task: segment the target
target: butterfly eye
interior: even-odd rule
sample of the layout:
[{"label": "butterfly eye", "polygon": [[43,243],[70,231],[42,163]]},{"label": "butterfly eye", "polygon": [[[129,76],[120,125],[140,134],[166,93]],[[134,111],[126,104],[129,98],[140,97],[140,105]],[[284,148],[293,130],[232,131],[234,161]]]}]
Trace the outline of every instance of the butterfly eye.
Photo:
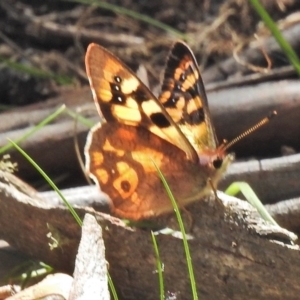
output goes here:
[{"label": "butterfly eye", "polygon": [[216,158],[213,162],[214,163],[212,163],[215,169],[220,169],[222,165],[223,161],[224,160],[220,158]]},{"label": "butterfly eye", "polygon": [[116,83],[121,83],[122,81],[121,77],[119,76],[114,76],[114,79]]}]

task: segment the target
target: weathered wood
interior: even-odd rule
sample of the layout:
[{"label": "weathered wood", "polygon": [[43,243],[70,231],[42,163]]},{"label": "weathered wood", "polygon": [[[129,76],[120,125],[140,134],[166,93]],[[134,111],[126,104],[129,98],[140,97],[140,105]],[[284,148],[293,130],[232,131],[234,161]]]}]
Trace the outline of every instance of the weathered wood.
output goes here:
[{"label": "weathered wood", "polygon": [[[92,215],[86,214],[83,221],[82,234],[76,259],[75,265],[74,278],[67,274],[57,273],[49,275],[40,282],[23,290],[16,293],[7,288],[11,286],[0,287],[1,293],[0,298],[10,300],[39,299],[43,299],[48,296],[58,296],[64,299],[74,300],[77,299],[101,299],[106,300],[110,299],[107,277],[107,263],[105,257],[104,243],[102,237],[102,231],[100,226]],[[2,297],[5,292],[6,297]]]},{"label": "weathered wood", "polygon": [[[300,87],[298,81],[289,80],[271,83],[260,84],[254,87],[248,87],[232,88],[209,93],[208,96],[213,120],[219,137],[230,140],[251,126],[275,108],[278,112],[278,116],[262,128],[241,141],[228,151],[236,152],[237,157],[274,155],[280,156],[281,147],[285,145],[293,147],[298,150],[300,141],[299,140],[300,125],[298,121],[300,113]],[[69,176],[69,181],[79,177],[82,181],[82,172],[75,162],[77,158],[74,150],[74,121],[63,116],[54,124],[49,124],[36,133],[26,141],[20,144],[27,153],[53,178],[59,175]],[[8,129],[4,124],[10,124],[10,128],[19,128],[23,124],[24,128],[10,131],[4,131],[0,136],[0,147],[8,143],[7,138],[16,139],[21,137],[29,131],[30,118],[35,115],[35,122],[41,121],[45,114],[55,111],[59,101],[66,102],[68,106],[74,100],[72,108],[82,107],[85,101],[90,103],[94,108],[89,89],[83,89],[75,98],[75,93],[65,93],[63,97],[53,99],[53,105],[50,100],[45,106],[45,110],[39,106],[31,106],[2,114],[0,123],[4,130]],[[19,162],[19,175],[27,180],[39,177],[25,159],[17,151],[11,150],[12,161]],[[83,149],[88,128],[78,124],[79,146]],[[27,119],[22,110],[32,112]],[[95,115],[94,122],[98,121],[99,117]],[[294,195],[283,198],[295,197]],[[40,113],[40,117],[36,116]]]},{"label": "weathered wood", "polygon": [[[60,94],[45,101],[27,105],[22,107],[18,107],[1,113],[0,133],[6,133],[14,130],[27,129],[32,126],[37,124],[42,121],[56,111],[61,106],[64,104],[67,108],[74,111],[79,110],[82,112],[87,109],[91,110],[95,110],[94,104],[91,100],[91,93],[89,87],[73,88],[67,87],[63,87],[57,90]],[[55,123],[63,122],[70,119],[70,116],[66,113],[62,113],[52,122]]]},{"label": "weathered wood", "polygon": [[[282,51],[279,45],[272,35],[264,40],[259,39],[259,42],[254,42],[244,51],[238,54],[239,59],[244,62],[262,67],[268,65],[264,56],[264,52],[268,55],[272,62],[272,67],[282,64],[282,56],[278,54],[283,52]],[[248,67],[243,65],[237,61],[234,57],[230,57],[222,62],[207,69],[203,72],[203,76],[206,83],[226,80],[229,76],[240,76],[240,74],[244,74],[251,73],[251,69]],[[299,34],[300,24],[298,23],[282,31],[283,36],[287,41],[295,50],[299,49],[300,41]]]},{"label": "weathered wood", "polygon": [[[220,195],[225,205],[224,210],[212,200],[198,202],[188,207],[194,223],[190,233],[194,238],[189,242],[198,290],[200,298],[211,299],[297,299],[300,291],[298,280],[300,275],[298,246],[288,245],[293,235],[280,228],[265,224],[250,205],[237,199]],[[26,188],[15,188],[13,177],[1,173],[0,198],[0,236],[16,247],[58,268],[72,272],[80,236],[80,228],[65,208],[48,204],[31,192],[29,197],[26,193]],[[154,252],[149,231],[127,227],[118,219],[105,214],[93,212],[104,229],[103,234],[106,250],[106,258],[109,263],[109,271],[121,299],[154,299],[158,297],[158,282]],[[181,240],[172,236],[159,234],[157,238],[161,257],[164,267],[165,290],[176,295],[178,299],[191,299],[190,287],[182,244]],[[48,245],[49,241],[46,236],[50,232],[59,242],[58,247],[51,251]],[[87,212],[92,212],[91,208],[76,208],[81,218]],[[172,223],[169,216],[158,220],[161,225],[163,222]]]},{"label": "weathered wood", "polygon": [[68,299],[69,293],[72,285],[73,279],[70,275],[59,273],[49,275],[40,282],[30,287],[29,287],[10,297],[6,298],[6,300],[22,300],[26,299],[35,300],[42,299],[53,296],[58,296],[54,299]]},{"label": "weathered wood", "polygon": [[271,111],[276,110],[278,114],[277,118],[272,119],[271,123],[264,126],[235,145],[231,150],[239,155],[248,156],[262,156],[267,155],[280,156],[281,146],[288,146],[293,147],[298,151],[300,139],[298,132],[300,132],[300,122],[298,121],[300,113],[300,103],[299,92],[300,88],[299,81],[295,80],[284,80],[271,83],[263,83],[258,85],[233,88],[211,92],[208,96],[209,104],[217,134],[220,138],[230,140],[251,127],[256,122],[268,115]]},{"label": "weathered wood", "polygon": [[282,201],[279,202],[274,204],[265,205],[266,208],[273,218],[275,218],[278,224],[283,227],[295,232],[299,234],[300,230],[300,198],[298,197],[299,198],[295,198]]},{"label": "weathered wood", "polygon": [[73,300],[77,299],[86,300],[93,299],[106,300],[110,299],[110,296],[108,288],[107,269],[107,263],[105,257],[105,252],[104,243],[102,237],[102,230],[100,226],[92,215],[86,214],[84,218],[82,230],[82,237],[80,242],[75,264],[74,279],[68,300]]},{"label": "weathered wood", "polygon": [[279,158],[256,160],[255,159],[245,162],[234,162],[229,168],[222,181],[220,182],[219,187],[223,189],[227,188],[229,184],[235,181],[244,181],[250,184],[250,185],[255,191],[263,203],[273,203],[296,197],[300,195],[300,185],[298,183],[300,176],[300,154],[293,155]]}]

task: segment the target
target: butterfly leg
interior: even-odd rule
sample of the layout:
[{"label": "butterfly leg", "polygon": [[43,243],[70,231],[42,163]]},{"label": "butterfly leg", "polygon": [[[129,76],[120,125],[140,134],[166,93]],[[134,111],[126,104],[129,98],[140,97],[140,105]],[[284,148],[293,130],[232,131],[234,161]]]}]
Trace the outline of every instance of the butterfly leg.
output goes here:
[{"label": "butterfly leg", "polygon": [[208,178],[208,181],[209,185],[210,185],[215,197],[216,203],[218,203],[219,207],[220,205],[223,210],[225,208],[225,206],[221,199],[218,197],[216,188],[215,187],[213,183],[211,178]]}]

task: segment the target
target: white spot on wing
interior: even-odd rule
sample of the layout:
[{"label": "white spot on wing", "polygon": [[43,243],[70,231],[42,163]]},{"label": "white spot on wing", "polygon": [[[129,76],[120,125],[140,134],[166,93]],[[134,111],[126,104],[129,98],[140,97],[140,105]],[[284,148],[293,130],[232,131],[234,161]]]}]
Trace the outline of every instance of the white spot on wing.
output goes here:
[{"label": "white spot on wing", "polygon": [[123,79],[123,81],[121,85],[122,92],[125,94],[130,94],[137,89],[140,84],[137,78],[133,77],[132,77],[128,79]]}]

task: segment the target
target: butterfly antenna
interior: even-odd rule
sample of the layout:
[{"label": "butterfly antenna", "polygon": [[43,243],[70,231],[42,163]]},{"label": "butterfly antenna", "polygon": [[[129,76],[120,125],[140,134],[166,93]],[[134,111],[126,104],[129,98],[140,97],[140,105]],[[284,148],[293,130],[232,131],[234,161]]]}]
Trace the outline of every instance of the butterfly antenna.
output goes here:
[{"label": "butterfly antenna", "polygon": [[231,147],[231,146],[235,144],[242,139],[258,129],[262,126],[269,122],[271,119],[277,115],[277,113],[276,111],[272,111],[271,113],[256,124],[238,136],[229,142],[225,141],[223,143],[220,147],[222,151],[224,151]]}]

